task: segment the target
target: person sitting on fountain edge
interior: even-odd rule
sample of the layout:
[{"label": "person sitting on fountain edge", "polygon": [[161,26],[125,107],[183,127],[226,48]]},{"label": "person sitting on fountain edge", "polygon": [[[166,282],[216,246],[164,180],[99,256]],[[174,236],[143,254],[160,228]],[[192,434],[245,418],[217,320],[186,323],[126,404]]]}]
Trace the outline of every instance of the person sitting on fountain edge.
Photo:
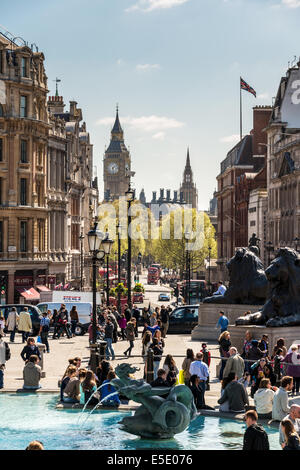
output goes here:
[{"label": "person sitting on fountain edge", "polygon": [[219,295],[224,296],[227,289],[224,285],[223,283],[224,282],[220,280],[218,283],[218,287],[217,291],[213,293],[213,297],[215,295]]}]

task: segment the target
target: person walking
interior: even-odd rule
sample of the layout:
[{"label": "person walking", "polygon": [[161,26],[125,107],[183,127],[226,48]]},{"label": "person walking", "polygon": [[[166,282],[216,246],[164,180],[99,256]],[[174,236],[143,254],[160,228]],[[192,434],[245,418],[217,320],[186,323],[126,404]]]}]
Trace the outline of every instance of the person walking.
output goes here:
[{"label": "person walking", "polygon": [[165,338],[169,327],[169,321],[170,313],[168,309],[163,306],[162,306],[160,314],[160,318],[162,323],[162,337]]},{"label": "person walking", "polygon": [[19,319],[19,315],[18,315],[16,307],[12,307],[12,308],[7,318],[6,325],[8,332],[10,332],[10,342],[13,343],[15,339],[15,335],[17,330]]},{"label": "person walking", "polygon": [[225,315],[225,312],[221,310],[219,313],[220,316],[219,317],[218,321],[215,327],[220,329],[220,334],[226,331],[229,324],[229,320],[228,319]]},{"label": "person walking", "polygon": [[54,328],[53,332],[52,339],[58,339],[58,333],[60,329],[60,325],[58,322],[58,314],[59,316],[57,309],[53,309],[53,312],[51,320],[51,324]]},{"label": "person walking", "polygon": [[131,356],[131,352],[134,346],[135,334],[135,325],[133,321],[132,320],[128,322],[125,330],[126,337],[129,342],[129,347],[124,351],[124,355],[127,356],[127,353],[129,357]]},{"label": "person walking", "polygon": [[78,312],[76,306],[73,306],[70,312],[71,328],[71,332],[73,337],[75,337],[75,333],[76,327],[79,321],[79,317]]},{"label": "person walking", "polygon": [[32,323],[30,314],[28,311],[28,307],[24,307],[22,311],[21,311],[19,315],[18,330],[22,335],[22,343],[25,343],[32,329]]},{"label": "person walking", "polygon": [[58,339],[60,338],[61,334],[66,333],[66,334],[69,340],[72,336],[72,335],[69,329],[68,324],[69,317],[68,316],[68,312],[64,304],[61,304],[61,307],[59,311],[58,312],[58,317],[57,321],[60,326],[60,329],[58,333]]},{"label": "person walking", "polygon": [[125,304],[124,308],[125,306],[125,308],[124,312],[126,320],[128,323],[131,319],[131,310],[128,305],[129,304]]},{"label": "person walking", "polygon": [[10,349],[7,343],[3,341],[4,334],[0,332],[0,389],[4,388],[4,372],[6,361],[10,359]]},{"label": "person walking", "polygon": [[49,311],[50,313],[52,312],[48,310],[47,312],[43,312],[41,321],[40,322],[40,327],[39,334],[41,338],[41,342],[46,346],[46,350],[48,354],[50,352],[48,338],[49,333],[50,329],[50,324]]},{"label": "person walking", "polygon": [[244,373],[245,366],[243,358],[239,355],[236,348],[232,346],[229,350],[229,354],[230,356],[226,363],[226,365],[224,369],[223,376],[224,378],[228,376],[230,372],[234,373],[237,376],[238,380],[241,379]]},{"label": "person walking", "polygon": [[105,325],[104,330],[104,341],[106,341],[106,351],[105,349],[106,356],[106,360],[109,360],[111,355],[113,361],[115,358],[115,353],[112,345],[114,336],[114,325],[111,320],[110,316],[107,316]]},{"label": "person walking", "polygon": [[190,370],[189,371],[191,376],[196,375],[198,376],[199,380],[199,387],[202,389],[203,393],[203,402],[205,405],[205,397],[204,399],[206,388],[206,383],[209,377],[209,370],[207,364],[203,362],[203,355],[202,353],[198,353],[197,352],[195,361],[192,362],[190,366]]},{"label": "person walking", "polygon": [[121,336],[122,340],[125,340],[125,330],[127,325],[127,321],[124,313],[121,313],[119,318],[118,322],[121,332]]},{"label": "person walking", "polygon": [[250,410],[245,413],[245,418],[247,429],[244,435],[243,446],[243,450],[252,451],[260,451],[269,450],[269,443],[268,436],[266,432],[262,426],[257,424],[258,416],[255,410]]},{"label": "person walking", "polygon": [[288,392],[292,391],[293,387],[293,378],[289,376],[284,376],[281,380],[281,385],[275,393],[273,401],[272,414],[272,420],[278,421],[282,421],[286,415],[290,413],[290,408],[288,404]]},{"label": "person walking", "polygon": [[132,313],[132,317],[135,318],[136,322],[135,327],[135,337],[138,337],[138,327],[139,321],[141,314],[140,316],[140,311],[136,304],[134,305]]}]

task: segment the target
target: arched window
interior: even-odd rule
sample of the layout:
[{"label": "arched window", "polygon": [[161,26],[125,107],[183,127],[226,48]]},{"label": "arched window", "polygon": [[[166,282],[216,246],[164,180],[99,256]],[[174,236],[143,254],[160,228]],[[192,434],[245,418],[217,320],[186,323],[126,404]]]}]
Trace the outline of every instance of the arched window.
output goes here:
[{"label": "arched window", "polygon": [[0,103],[0,117],[3,117],[4,113],[3,112],[3,107]]}]

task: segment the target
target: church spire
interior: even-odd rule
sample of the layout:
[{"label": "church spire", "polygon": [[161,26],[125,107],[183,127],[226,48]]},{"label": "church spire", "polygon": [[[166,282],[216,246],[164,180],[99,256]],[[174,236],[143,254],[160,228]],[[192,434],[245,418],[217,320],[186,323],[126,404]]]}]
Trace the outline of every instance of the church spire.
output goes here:
[{"label": "church spire", "polygon": [[121,138],[119,137],[123,138],[123,132],[119,119],[118,106],[117,104],[116,111],[116,116],[114,125],[111,132],[113,137],[114,134],[115,136]]},{"label": "church spire", "polygon": [[189,151],[189,147],[188,146],[187,152],[186,167],[187,168],[191,168],[190,159]]}]

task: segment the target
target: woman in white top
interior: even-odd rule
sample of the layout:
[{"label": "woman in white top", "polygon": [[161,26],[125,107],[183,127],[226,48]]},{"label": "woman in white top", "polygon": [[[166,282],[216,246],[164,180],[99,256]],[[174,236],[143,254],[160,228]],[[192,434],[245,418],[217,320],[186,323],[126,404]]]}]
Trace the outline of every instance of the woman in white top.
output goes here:
[{"label": "woman in white top", "polygon": [[260,382],[259,388],[254,395],[254,401],[256,408],[257,413],[259,418],[263,418],[268,419],[272,417],[272,411],[273,401],[275,393],[271,386],[270,379],[266,378],[262,378]]}]

